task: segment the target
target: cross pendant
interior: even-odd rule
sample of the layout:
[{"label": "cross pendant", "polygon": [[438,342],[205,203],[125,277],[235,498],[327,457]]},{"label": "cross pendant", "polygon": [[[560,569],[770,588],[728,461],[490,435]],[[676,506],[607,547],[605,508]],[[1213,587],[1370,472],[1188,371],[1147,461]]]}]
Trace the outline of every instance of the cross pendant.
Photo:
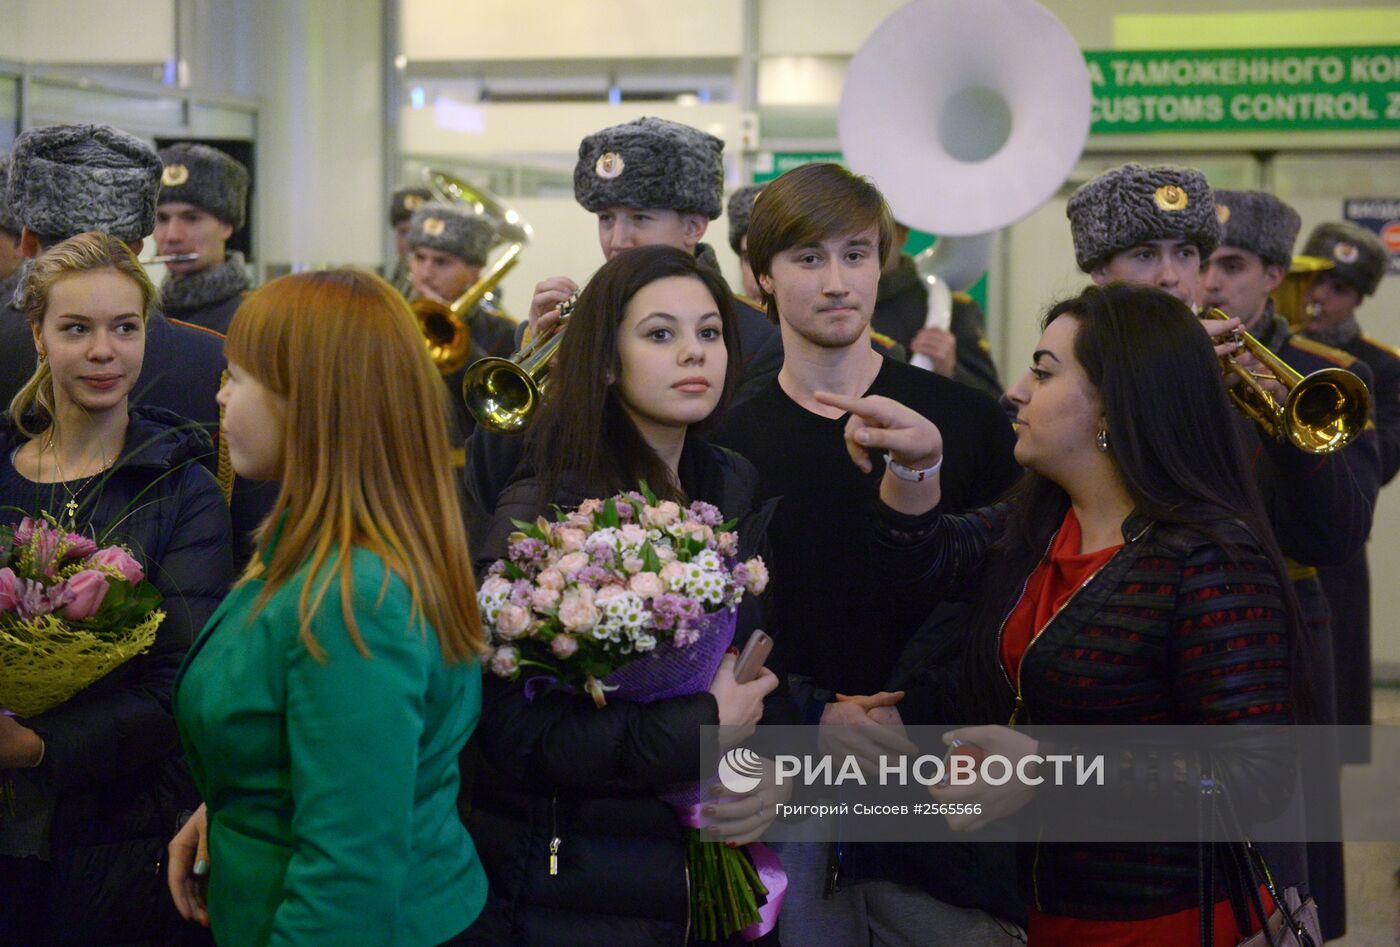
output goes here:
[{"label": "cross pendant", "polygon": [[74,499],[70,499],[66,505],[66,512],[70,527],[75,523],[76,515],[78,508],[78,502]]}]

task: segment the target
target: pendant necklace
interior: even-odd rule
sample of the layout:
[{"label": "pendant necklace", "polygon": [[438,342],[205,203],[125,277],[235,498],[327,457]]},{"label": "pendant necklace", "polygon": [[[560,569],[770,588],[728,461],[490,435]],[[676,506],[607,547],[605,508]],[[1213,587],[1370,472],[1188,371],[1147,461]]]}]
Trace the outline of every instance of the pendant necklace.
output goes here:
[{"label": "pendant necklace", "polygon": [[59,459],[59,452],[52,433],[49,438],[49,447],[52,453],[56,470],[60,478],[59,482],[68,498],[64,506],[64,511],[69,529],[76,527],[76,517],[79,507],[78,497],[96,478],[108,468],[110,461],[106,460],[105,453],[102,455],[103,463],[100,469],[88,478],[75,491],[69,487]]}]

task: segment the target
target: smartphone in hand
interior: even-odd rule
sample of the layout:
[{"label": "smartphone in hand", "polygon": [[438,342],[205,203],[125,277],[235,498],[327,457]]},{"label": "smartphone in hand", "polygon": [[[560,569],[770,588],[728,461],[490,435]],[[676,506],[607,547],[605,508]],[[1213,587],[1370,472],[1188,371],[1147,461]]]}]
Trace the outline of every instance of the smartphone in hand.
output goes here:
[{"label": "smartphone in hand", "polygon": [[751,634],[735,665],[735,681],[740,684],[749,683],[759,675],[773,647],[773,639],[760,629],[755,629]]}]

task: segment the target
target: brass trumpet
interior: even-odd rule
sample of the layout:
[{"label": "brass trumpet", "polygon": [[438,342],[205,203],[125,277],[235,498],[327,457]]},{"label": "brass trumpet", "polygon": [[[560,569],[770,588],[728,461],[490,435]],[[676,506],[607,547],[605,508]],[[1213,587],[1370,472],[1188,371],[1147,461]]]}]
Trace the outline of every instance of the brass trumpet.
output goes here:
[{"label": "brass trumpet", "polygon": [[470,367],[463,378],[462,393],[467,407],[479,424],[497,433],[514,434],[522,432],[528,425],[546,390],[551,363],[563,339],[567,324],[577,299],[577,293],[559,306],[560,319],[551,331],[535,337],[509,358],[490,357],[479,360]]},{"label": "brass trumpet", "polygon": [[416,299],[409,305],[418,320],[430,357],[442,374],[449,375],[464,366],[470,356],[471,342],[467,316],[504,277],[517,262],[523,245],[516,242],[499,256],[466,291],[449,305],[426,299]]},{"label": "brass trumpet", "polygon": [[1321,257],[1299,255],[1292,258],[1290,267],[1282,282],[1271,294],[1277,313],[1286,319],[1293,331],[1300,332],[1306,329],[1316,315],[1315,308],[1307,303],[1307,295],[1321,273],[1334,267],[1333,260]]},{"label": "brass trumpet", "polygon": [[[1240,335],[1245,348],[1266,370],[1258,375],[1239,364],[1233,356],[1226,357],[1227,371],[1233,371],[1242,381],[1226,389],[1237,407],[1257,424],[1266,436],[1281,441],[1285,439],[1303,451],[1315,454],[1331,453],[1341,449],[1362,432],[1370,415],[1370,395],[1366,386],[1355,374],[1340,368],[1326,368],[1304,376],[1289,366],[1249,333],[1241,331]],[[1273,378],[1289,391],[1283,405],[1260,383],[1259,378]],[[1228,320],[1231,316],[1213,307],[1202,316],[1207,319]]]},{"label": "brass trumpet", "polygon": [[497,233],[492,246],[507,244],[506,248],[462,295],[448,305],[422,299],[413,301],[410,306],[417,318],[432,360],[442,374],[449,375],[461,368],[470,357],[471,341],[467,321],[474,308],[483,301],[516,264],[521,252],[533,236],[533,229],[517,212],[502,205],[486,191],[443,171],[423,169],[424,183],[437,201],[464,205],[489,220]]}]

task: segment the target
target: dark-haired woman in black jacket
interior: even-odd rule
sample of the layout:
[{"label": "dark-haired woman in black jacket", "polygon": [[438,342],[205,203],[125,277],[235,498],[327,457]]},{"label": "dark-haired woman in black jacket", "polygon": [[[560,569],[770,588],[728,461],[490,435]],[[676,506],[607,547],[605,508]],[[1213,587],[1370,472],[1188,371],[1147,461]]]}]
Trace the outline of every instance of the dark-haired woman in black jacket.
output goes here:
[{"label": "dark-haired woman in black jacket", "polygon": [[[787,697],[772,693],[779,680],[768,669],[751,684],[736,684],[731,656],[725,658],[708,692],[640,704],[615,699],[599,710],[587,696],[554,691],[527,698],[523,684],[488,680],[476,745],[483,759],[474,783],[469,826],[517,942],[528,944],[629,945],[684,944],[690,932],[685,830],[661,795],[668,787],[698,779],[701,727],[771,720]],[[549,397],[527,436],[525,465],[500,497],[487,534],[474,538],[481,567],[505,555],[512,522],[628,490],[644,479],[662,500],[710,502],[738,523],[741,559],[760,551],[769,508],[756,504],[756,472],[741,456],[706,443],[694,430],[715,412],[734,384],[739,356],[732,302],[721,281],[687,254],[668,247],[645,247],[621,253],[600,269],[578,299],[551,378]],[[756,839],[771,818],[778,790],[766,784],[742,800],[716,804],[719,836],[739,844]],[[746,598],[740,610],[736,646],[758,625],[762,599]]]},{"label": "dark-haired woman in black jacket", "polygon": [[[956,707],[944,704],[940,718],[906,723],[982,723],[950,733],[1013,761],[1052,752],[1045,738],[1000,725],[1285,725],[1305,718],[1308,696],[1298,657],[1304,648],[1296,600],[1243,452],[1209,340],[1188,308],[1157,290],[1118,284],[1089,290],[1050,309],[1030,371],[1007,392],[1017,411],[1017,458],[1029,471],[1007,504],[961,516],[939,516],[937,475],[920,484],[888,482],[879,557],[894,584],[936,585],[970,599]],[[1034,842],[1020,845],[1020,882],[1030,917],[1030,943],[1118,944],[1198,942],[1203,887],[1196,844]],[[1195,826],[1204,776],[1226,785],[1246,826],[1276,818],[1289,801],[1295,769],[1288,748],[1255,737],[1210,757],[1171,747],[1138,759],[1131,743],[1119,748],[1102,794],[1078,796]],[[955,785],[931,789],[938,802],[978,804],[980,810],[947,817],[954,829],[973,830],[1017,814],[1045,790],[1014,779],[1002,785]],[[892,437],[926,437],[938,452],[941,435],[910,411],[888,406],[849,406],[864,416],[885,408],[860,441],[848,430],[853,454]],[[1238,928],[1223,886],[1211,894],[1216,942],[1234,944],[1258,928],[1258,917]],[[1104,818],[1091,802],[1082,817]]]}]

